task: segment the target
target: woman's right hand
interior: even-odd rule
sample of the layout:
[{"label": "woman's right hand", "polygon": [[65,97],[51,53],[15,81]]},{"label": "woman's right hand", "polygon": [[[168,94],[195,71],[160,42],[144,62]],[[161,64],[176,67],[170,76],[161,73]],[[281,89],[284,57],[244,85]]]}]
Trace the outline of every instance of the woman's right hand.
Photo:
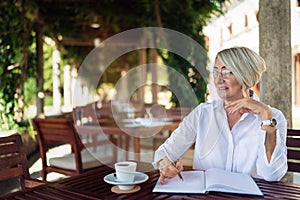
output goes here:
[{"label": "woman's right hand", "polygon": [[183,165],[181,161],[176,162],[176,167],[173,166],[170,160],[166,157],[165,158],[159,161],[158,164],[158,168],[160,172],[160,182],[161,184],[165,184],[165,178],[170,179],[176,176],[179,172],[183,170]]}]

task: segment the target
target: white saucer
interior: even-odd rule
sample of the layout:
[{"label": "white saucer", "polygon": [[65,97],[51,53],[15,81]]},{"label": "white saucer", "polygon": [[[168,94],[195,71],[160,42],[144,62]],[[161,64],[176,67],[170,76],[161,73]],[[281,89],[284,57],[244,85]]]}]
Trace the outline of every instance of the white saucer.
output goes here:
[{"label": "white saucer", "polygon": [[115,173],[113,173],[109,174],[104,177],[104,181],[108,183],[113,185],[124,186],[131,186],[139,184],[144,182],[148,180],[149,176],[148,175],[141,172],[133,172],[135,173],[135,177],[134,181],[130,182],[120,182],[116,177]]},{"label": "white saucer", "polygon": [[142,127],[142,125],[140,124],[135,123],[131,123],[129,124],[125,124],[124,127],[127,128],[135,128]]}]

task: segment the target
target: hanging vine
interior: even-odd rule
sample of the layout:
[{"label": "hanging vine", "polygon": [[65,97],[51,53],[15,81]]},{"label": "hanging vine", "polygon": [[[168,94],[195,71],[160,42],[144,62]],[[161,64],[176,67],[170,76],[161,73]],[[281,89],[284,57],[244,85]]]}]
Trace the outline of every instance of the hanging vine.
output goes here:
[{"label": "hanging vine", "polygon": [[[217,13],[221,13],[221,5],[226,0],[204,1],[206,0],[198,1],[191,0],[179,1],[163,1],[155,0],[155,9],[156,19],[158,26],[175,30],[192,38],[203,47],[205,47],[204,35],[202,34],[202,30],[205,24],[210,17],[211,13],[215,12]],[[200,74],[200,70],[195,68],[190,62],[171,52],[164,53],[164,50],[159,50],[159,54],[162,58],[167,66],[170,66],[182,75],[183,75],[193,89],[198,101],[198,103],[206,101],[207,91],[207,81],[208,73],[206,70],[207,59],[202,55],[189,55],[195,59],[194,61],[197,65],[197,67],[202,66]],[[177,92],[185,95],[187,88],[177,80],[177,76],[173,75],[174,71],[170,70],[169,73],[170,84],[178,90]],[[189,107],[194,104],[189,96],[183,95],[180,96],[181,100],[181,106],[174,93],[171,100],[175,105],[177,107]],[[192,46],[185,46],[187,52],[193,52]],[[170,46],[179,44],[169,44]],[[177,14],[173,14],[175,10]],[[185,43],[180,45],[186,45]]]},{"label": "hanging vine", "polygon": [[0,112],[0,119],[1,129],[17,129],[22,126],[24,106],[24,83],[27,75],[28,77],[28,67],[34,67],[32,56],[35,55],[28,50],[32,42],[31,28],[33,23],[26,14],[32,10],[27,8],[33,8],[31,1],[11,1],[7,0],[0,3],[1,12],[0,13],[0,52],[2,56],[0,58]]},{"label": "hanging vine", "polygon": [[[24,82],[30,78],[35,77],[36,59],[36,53],[33,47],[35,45],[33,28],[36,21],[36,16],[43,15],[42,11],[47,11],[47,7],[43,7],[38,3],[51,3],[51,1],[11,0],[4,0],[0,2],[0,74],[0,129],[13,129],[21,126],[24,119]],[[98,6],[84,1],[69,3],[68,6],[74,6],[68,10],[74,19],[80,19],[95,14],[100,16],[104,16],[101,22],[101,31],[106,37],[110,37],[112,33],[117,33],[134,28],[152,26],[158,26],[175,30],[185,34],[189,36],[204,46],[204,37],[201,33],[203,27],[212,12],[221,11],[221,4],[226,0],[186,0],[182,1],[172,0],[158,1],[160,0],[129,0],[125,1],[119,0],[103,0]],[[166,65],[171,66],[186,77],[196,93],[199,102],[204,101],[206,93],[206,83],[203,77],[197,73],[190,73],[191,69],[195,72],[197,71],[186,61],[171,53],[165,55],[160,53]],[[47,34],[55,33],[67,36],[73,34],[72,23],[67,24],[59,20],[52,24],[48,24]],[[82,51],[77,51],[79,47],[67,49],[70,58],[79,58],[78,63],[82,62],[81,58],[85,55]],[[67,17],[63,11],[56,18],[63,19]],[[178,84],[171,75],[170,80],[171,84]],[[62,8],[63,3],[56,5]],[[80,31],[75,34],[85,34]],[[175,103],[177,99],[173,99]]]}]

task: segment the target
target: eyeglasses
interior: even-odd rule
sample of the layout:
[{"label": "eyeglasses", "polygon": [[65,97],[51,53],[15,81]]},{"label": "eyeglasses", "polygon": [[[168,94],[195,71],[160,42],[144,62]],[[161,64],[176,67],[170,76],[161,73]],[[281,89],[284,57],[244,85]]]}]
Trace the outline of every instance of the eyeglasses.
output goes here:
[{"label": "eyeglasses", "polygon": [[219,71],[217,70],[213,70],[212,73],[214,78],[216,79],[218,76],[219,75],[223,78],[230,78],[233,73],[231,72],[233,71],[227,70],[223,70]]}]

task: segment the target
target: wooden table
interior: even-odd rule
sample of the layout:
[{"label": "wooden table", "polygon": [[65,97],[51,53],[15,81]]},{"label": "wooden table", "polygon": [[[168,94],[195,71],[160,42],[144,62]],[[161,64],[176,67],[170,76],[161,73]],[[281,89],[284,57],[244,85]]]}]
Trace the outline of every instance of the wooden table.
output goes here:
[{"label": "wooden table", "polygon": [[216,192],[204,195],[186,194],[169,194],[151,193],[158,179],[159,175],[158,171],[153,169],[149,163],[138,163],[138,170],[146,173],[149,175],[149,179],[145,182],[139,185],[142,189],[136,193],[126,194],[116,194],[111,191],[112,185],[106,183],[103,179],[106,175],[114,172],[114,168],[105,165],[93,170],[80,175],[55,182],[46,184],[42,186],[13,193],[6,195],[1,199],[24,199],[33,200],[37,199],[42,200],[62,199],[71,200],[75,199],[82,200],[117,199],[126,199],[137,200],[141,199],[145,200],[181,199],[193,200],[198,199],[273,199],[300,199],[300,185],[290,184],[292,183],[274,182],[267,182],[259,179],[255,179],[262,192],[264,193],[264,197],[219,193]]},{"label": "wooden table", "polygon": [[[136,161],[140,161],[140,154],[141,150],[140,141],[141,138],[148,138],[153,137],[156,133],[165,131],[169,131],[171,132],[175,130],[178,126],[180,122],[179,121],[176,121],[172,122],[167,122],[162,125],[158,126],[148,126],[126,127],[120,127],[115,124],[93,125],[87,125],[75,126],[77,130],[78,133],[84,135],[93,135],[102,134],[104,133],[108,135],[117,135],[124,136],[129,138],[133,138],[134,144],[134,156]],[[127,150],[128,152],[128,149],[124,149]]]}]

